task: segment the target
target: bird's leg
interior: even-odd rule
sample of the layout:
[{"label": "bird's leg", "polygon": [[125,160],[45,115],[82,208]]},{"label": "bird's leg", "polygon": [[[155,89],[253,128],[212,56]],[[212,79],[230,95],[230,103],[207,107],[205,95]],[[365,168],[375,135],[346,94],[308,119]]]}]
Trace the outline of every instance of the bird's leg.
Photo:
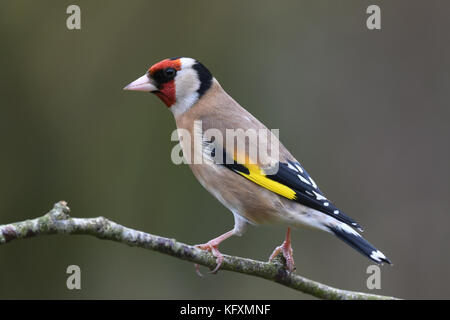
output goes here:
[{"label": "bird's leg", "polygon": [[[223,255],[222,255],[218,249],[219,244],[228,238],[234,235],[235,233],[234,229],[233,229],[211,240],[204,244],[194,246],[200,249],[210,251],[216,259],[217,266],[214,269],[211,273],[217,273],[217,272],[222,264],[224,259]],[[199,265],[195,263],[196,272],[201,276],[202,276],[200,272],[199,271]]]},{"label": "bird's leg", "polygon": [[281,252],[282,252],[284,259],[285,257],[287,269],[292,273],[295,269],[295,265],[293,257],[293,250],[291,244],[290,232],[290,228],[288,227],[286,235],[286,238],[284,242],[274,250],[269,259],[269,261],[271,261]]}]

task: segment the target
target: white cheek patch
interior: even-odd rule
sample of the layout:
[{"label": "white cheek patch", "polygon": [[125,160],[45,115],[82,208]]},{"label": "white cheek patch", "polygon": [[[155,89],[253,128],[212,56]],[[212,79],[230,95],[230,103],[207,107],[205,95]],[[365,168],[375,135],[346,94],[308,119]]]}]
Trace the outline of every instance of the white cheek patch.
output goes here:
[{"label": "white cheek patch", "polygon": [[175,81],[176,99],[182,99],[194,93],[196,93],[200,86],[200,82],[198,78],[197,73],[192,69],[188,69],[186,70],[182,70],[178,71]]},{"label": "white cheek patch", "polygon": [[182,69],[190,69],[196,62],[196,60],[191,58],[180,58],[180,62],[181,62]]},{"label": "white cheek patch", "polygon": [[[195,70],[191,68],[179,70],[175,79],[175,86],[176,102],[170,109],[175,116],[181,115],[191,107],[197,102],[199,96],[197,91],[200,87],[200,81]],[[187,57],[182,59],[188,59]]]}]

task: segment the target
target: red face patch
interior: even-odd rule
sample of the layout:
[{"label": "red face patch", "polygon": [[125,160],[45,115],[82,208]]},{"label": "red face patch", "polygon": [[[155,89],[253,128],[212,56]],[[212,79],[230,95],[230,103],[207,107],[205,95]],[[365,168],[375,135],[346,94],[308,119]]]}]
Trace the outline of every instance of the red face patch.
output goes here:
[{"label": "red face patch", "polygon": [[154,93],[166,104],[166,106],[170,108],[176,101],[176,98],[175,81],[173,80],[163,84],[160,90]]},{"label": "red face patch", "polygon": [[[159,91],[154,93],[165,103],[167,107],[171,107],[176,101],[176,94],[175,81],[174,79],[163,83],[159,83]],[[166,59],[157,63],[151,67],[148,71],[151,77],[158,72],[168,68],[172,68],[178,71],[181,70],[181,59],[170,60],[172,59]]]},{"label": "red face patch", "polygon": [[166,59],[155,64],[151,67],[150,67],[148,71],[150,74],[151,75],[155,73],[156,71],[161,70],[167,68],[173,68],[178,71],[181,70],[181,60],[179,59],[174,60]]}]

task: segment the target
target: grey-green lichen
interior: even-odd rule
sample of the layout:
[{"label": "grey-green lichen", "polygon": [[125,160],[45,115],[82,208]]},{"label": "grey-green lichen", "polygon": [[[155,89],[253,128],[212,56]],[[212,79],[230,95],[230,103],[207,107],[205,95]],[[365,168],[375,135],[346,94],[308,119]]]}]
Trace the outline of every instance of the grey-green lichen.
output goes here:
[{"label": "grey-green lichen", "polygon": [[[65,201],[57,202],[51,211],[39,218],[4,225],[0,225],[0,245],[18,239],[24,239],[43,235],[60,234],[80,234],[91,235],[101,239],[116,241],[131,246],[141,247],[169,255],[214,269],[216,262],[212,254],[189,245],[167,238],[150,234],[125,227],[103,217],[91,218],[70,218],[70,210]],[[394,300],[398,298],[348,291],[335,288],[310,280],[286,270],[285,262],[282,257],[278,257],[272,262],[263,262],[239,257],[224,255],[224,260],[221,269],[251,275],[269,280],[321,299],[346,300]]]}]

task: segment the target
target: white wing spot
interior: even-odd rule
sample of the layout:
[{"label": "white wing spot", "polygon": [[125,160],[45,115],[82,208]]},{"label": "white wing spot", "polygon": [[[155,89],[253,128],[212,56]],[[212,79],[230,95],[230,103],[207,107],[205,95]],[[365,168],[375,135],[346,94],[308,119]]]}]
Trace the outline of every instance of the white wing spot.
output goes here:
[{"label": "white wing spot", "polygon": [[334,210],[334,212],[333,213],[337,215],[338,213],[339,215],[339,210]]},{"label": "white wing spot", "polygon": [[288,161],[288,168],[296,172],[298,171],[296,167],[295,167],[290,163]]},{"label": "white wing spot", "polygon": [[303,175],[304,172],[300,165],[296,164],[294,165],[297,167],[298,171],[300,171]]},{"label": "white wing spot", "polygon": [[330,206],[329,205],[328,201],[327,203],[326,201],[323,205],[326,207]]},{"label": "white wing spot", "polygon": [[378,250],[376,251],[372,251],[371,255],[369,256],[373,259],[379,262],[383,261],[382,260],[382,259],[386,259],[385,255],[380,251]]},{"label": "white wing spot", "polygon": [[313,190],[314,196],[315,194],[317,200],[327,200],[327,198],[314,191]]},{"label": "white wing spot", "polygon": [[301,175],[297,175],[300,180],[305,183],[309,185],[311,185],[311,183],[302,176]]},{"label": "white wing spot", "polygon": [[356,236],[361,237],[357,232],[347,225],[343,223],[342,222],[340,226],[342,230],[350,234],[352,234]]},{"label": "white wing spot", "polygon": [[309,176],[309,181],[310,179],[312,185],[316,190],[317,188],[317,186],[313,179],[310,177]]}]

